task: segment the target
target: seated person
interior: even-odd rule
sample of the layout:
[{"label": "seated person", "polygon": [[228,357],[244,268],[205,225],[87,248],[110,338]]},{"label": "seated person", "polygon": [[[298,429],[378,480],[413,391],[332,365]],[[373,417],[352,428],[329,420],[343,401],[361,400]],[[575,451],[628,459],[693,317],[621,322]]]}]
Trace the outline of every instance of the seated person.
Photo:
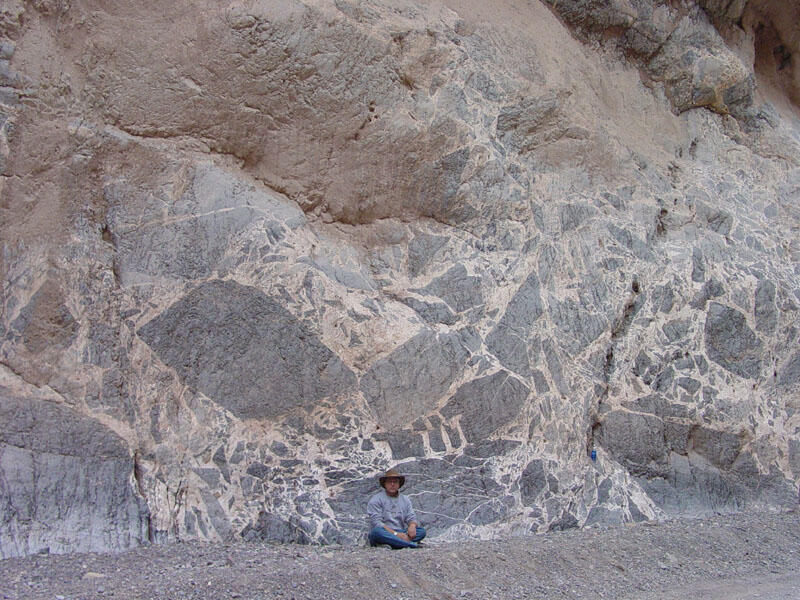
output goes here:
[{"label": "seated person", "polygon": [[387,544],[393,548],[416,548],[427,533],[418,523],[410,501],[405,495],[399,493],[399,489],[405,484],[405,477],[394,470],[390,470],[379,478],[380,485],[383,489],[370,498],[367,507],[367,511],[371,529],[369,535],[369,540],[371,545]]}]

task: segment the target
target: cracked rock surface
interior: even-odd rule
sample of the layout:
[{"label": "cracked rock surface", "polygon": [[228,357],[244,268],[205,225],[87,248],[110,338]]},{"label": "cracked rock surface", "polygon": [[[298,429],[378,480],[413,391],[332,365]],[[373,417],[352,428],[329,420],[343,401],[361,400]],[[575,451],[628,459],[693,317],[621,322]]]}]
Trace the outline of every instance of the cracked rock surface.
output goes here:
[{"label": "cracked rock surface", "polygon": [[800,55],[795,2],[540,1],[406,0],[132,2],[8,0],[0,12],[0,555],[127,550],[143,543],[188,541],[350,544],[363,536],[365,503],[380,473],[392,465],[409,476],[406,489],[433,538],[442,542],[785,506],[796,501],[800,470]]}]

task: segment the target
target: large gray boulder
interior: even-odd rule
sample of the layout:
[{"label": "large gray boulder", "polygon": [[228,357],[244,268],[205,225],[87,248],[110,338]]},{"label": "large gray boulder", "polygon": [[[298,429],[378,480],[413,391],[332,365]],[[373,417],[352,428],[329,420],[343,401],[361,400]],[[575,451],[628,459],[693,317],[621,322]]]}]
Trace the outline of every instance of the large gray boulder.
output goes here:
[{"label": "large gray boulder", "polygon": [[17,397],[0,387],[0,418],[3,424],[0,437],[0,557],[5,558],[39,552],[102,552],[130,548],[148,541],[149,516],[146,502],[135,489],[135,464],[127,444],[108,427],[65,406],[47,400]]},{"label": "large gray boulder", "polygon": [[194,390],[204,394],[241,419],[274,418],[298,408],[312,409],[322,398],[347,393],[355,381],[353,374],[315,335],[311,327],[297,320],[279,304],[259,291],[230,281],[211,281],[201,285],[138,330],[138,334],[166,364],[174,368],[181,380]]}]

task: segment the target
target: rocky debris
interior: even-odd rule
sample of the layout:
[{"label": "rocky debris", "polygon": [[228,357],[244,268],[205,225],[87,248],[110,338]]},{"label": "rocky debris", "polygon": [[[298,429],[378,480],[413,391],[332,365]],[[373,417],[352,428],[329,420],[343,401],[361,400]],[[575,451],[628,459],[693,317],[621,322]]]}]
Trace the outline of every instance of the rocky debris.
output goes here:
[{"label": "rocky debris", "polygon": [[[408,492],[441,541],[550,531],[787,504],[800,480],[798,201],[800,197],[800,146],[792,87],[797,42],[781,22],[794,11],[789,2],[747,3],[564,0],[557,2],[353,2],[223,3],[171,2],[155,13],[135,3],[5,3],[0,10],[0,185],[2,192],[0,382],[17,415],[34,410],[39,432],[65,421],[110,442],[110,456],[84,453],[80,435],[54,435],[67,462],[42,460],[45,470],[20,467],[39,447],[8,441],[0,481],[24,479],[22,509],[1,497],[0,530],[7,554],[124,548],[142,542],[263,540],[303,544],[354,543],[364,532],[363,500],[375,487],[376,474],[394,465],[409,472]],[[60,482],[65,472],[79,485],[71,495],[39,494],[36,481]],[[85,540],[63,516],[73,509],[97,525]],[[48,520],[17,519],[35,506]],[[102,475],[103,496],[86,473]]]},{"label": "rocky debris", "polygon": [[489,540],[434,543],[413,551],[338,545],[324,547],[253,543],[209,544],[195,541],[144,547],[119,554],[38,555],[0,561],[0,598],[7,600],[85,600],[105,598],[238,598],[265,599],[342,598],[364,600],[387,595],[411,599],[450,598],[493,598],[499,600],[529,597],[548,599],[573,598],[710,598],[714,600],[750,594],[754,597],[797,598],[796,575],[800,562],[800,521],[797,513],[753,513],[699,520],[675,521],[566,531]]}]

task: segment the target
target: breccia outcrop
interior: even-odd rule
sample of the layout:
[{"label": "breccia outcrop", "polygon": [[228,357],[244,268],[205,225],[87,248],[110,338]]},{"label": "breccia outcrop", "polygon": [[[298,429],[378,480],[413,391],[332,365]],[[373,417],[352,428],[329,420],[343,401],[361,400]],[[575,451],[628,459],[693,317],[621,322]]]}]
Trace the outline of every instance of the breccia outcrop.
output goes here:
[{"label": "breccia outcrop", "polygon": [[143,543],[183,539],[348,543],[363,540],[365,503],[380,472],[393,465],[409,477],[406,490],[431,534],[449,538],[515,534],[796,503],[800,469],[800,60],[794,2],[553,1],[549,2],[298,0],[290,2],[11,2],[0,7],[0,273],[3,282],[0,357],[0,557],[39,552],[116,551]]}]

